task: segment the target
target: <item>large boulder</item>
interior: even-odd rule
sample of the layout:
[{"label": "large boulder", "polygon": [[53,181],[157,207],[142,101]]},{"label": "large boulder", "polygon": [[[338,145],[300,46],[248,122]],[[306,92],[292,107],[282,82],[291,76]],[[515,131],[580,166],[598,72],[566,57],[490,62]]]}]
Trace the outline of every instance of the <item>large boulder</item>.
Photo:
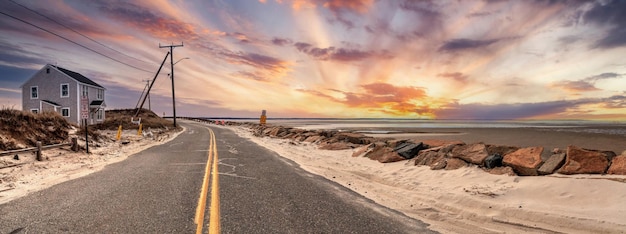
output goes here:
[{"label": "large boulder", "polygon": [[373,143],[365,146],[360,147],[356,150],[353,152],[352,157],[358,157],[363,156],[367,153],[371,151],[374,147]]},{"label": "large boulder", "polygon": [[488,173],[498,175],[504,175],[515,176],[517,175],[511,167],[505,166],[507,167],[498,167],[486,170]]},{"label": "large boulder", "polygon": [[427,165],[429,166],[439,159],[444,157],[445,155],[437,151],[424,151],[417,154],[419,155],[415,157],[415,165]]},{"label": "large boulder", "polygon": [[510,166],[518,175],[527,176],[533,176],[538,175],[537,170],[542,163],[541,155],[544,149],[543,147],[530,147],[526,148],[519,149],[511,153],[504,156],[503,161],[503,166]]},{"label": "large boulder", "polygon": [[339,150],[352,149],[354,145],[350,143],[346,142],[335,142],[337,143],[325,144],[320,146],[319,149],[326,150]]},{"label": "large boulder", "polygon": [[565,161],[565,153],[557,153],[559,154],[554,154],[547,160],[544,163],[538,170],[538,174],[541,175],[545,175],[554,173],[556,170],[563,166],[563,165]]},{"label": "large boulder", "polygon": [[444,169],[447,170],[455,170],[460,168],[465,167],[469,164],[463,160],[456,158],[450,158],[446,160],[446,165]]},{"label": "large boulder", "polygon": [[611,162],[611,166],[609,168],[607,172],[609,174],[626,175],[626,155],[624,154],[622,154],[622,155],[614,157]]},{"label": "large boulder", "polygon": [[566,158],[565,164],[558,170],[558,173],[563,174],[602,174],[606,172],[609,162],[605,153],[583,149],[575,146],[570,145],[567,149]]},{"label": "large boulder", "polygon": [[340,141],[349,142],[355,144],[367,144],[371,143],[373,138],[365,136],[364,134],[358,133],[342,132],[344,133],[339,133],[334,136],[335,137]]},{"label": "large boulder", "polygon": [[482,143],[474,143],[476,144],[460,145],[453,148],[452,155],[453,158],[458,158],[470,163],[478,165],[482,165],[484,161],[488,156],[486,145]]},{"label": "large boulder", "polygon": [[431,170],[440,170],[446,168],[447,164],[447,158],[441,157],[436,159],[430,164],[429,165]]},{"label": "large boulder", "polygon": [[505,155],[511,153],[519,149],[519,147],[515,146],[494,145],[488,145],[487,147],[487,151],[489,155],[496,155],[494,154]]},{"label": "large boulder", "polygon": [[397,152],[393,151],[393,148],[387,147],[388,146],[377,145],[369,152],[365,154],[365,157],[367,157],[373,160],[376,160],[382,163],[395,162],[405,160],[405,158],[398,155]]},{"label": "large boulder", "polygon": [[424,144],[420,142],[420,143],[417,144],[412,142],[406,142],[394,148],[394,152],[395,151],[401,156],[407,159],[411,159],[415,157],[421,150],[425,149]]},{"label": "large boulder", "polygon": [[494,153],[496,154],[490,154],[484,161],[484,167],[490,169],[498,167],[501,167],[502,165],[503,156],[499,153]]}]

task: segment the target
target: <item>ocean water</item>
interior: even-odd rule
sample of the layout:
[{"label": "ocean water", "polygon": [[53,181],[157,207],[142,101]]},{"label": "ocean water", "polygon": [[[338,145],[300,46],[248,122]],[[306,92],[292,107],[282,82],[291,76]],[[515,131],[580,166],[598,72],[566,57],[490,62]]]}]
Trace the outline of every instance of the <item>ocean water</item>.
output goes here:
[{"label": "ocean water", "polygon": [[[603,121],[581,120],[427,120],[405,119],[317,119],[313,118],[309,119],[298,119],[276,118],[267,120],[268,124],[280,125],[310,130],[326,129],[343,131],[346,130],[357,130],[361,132],[382,134],[420,130],[447,129],[491,128],[532,128],[543,129],[553,131],[580,132],[619,135],[626,135],[626,121]],[[258,119],[227,119],[231,121],[258,122]]]}]

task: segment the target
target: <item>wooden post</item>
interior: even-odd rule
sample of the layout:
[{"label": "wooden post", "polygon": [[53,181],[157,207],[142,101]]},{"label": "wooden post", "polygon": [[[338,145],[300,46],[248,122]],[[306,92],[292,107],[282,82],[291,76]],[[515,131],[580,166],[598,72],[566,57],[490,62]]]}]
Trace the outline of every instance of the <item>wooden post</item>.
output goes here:
[{"label": "wooden post", "polygon": [[71,139],[72,145],[71,147],[72,151],[77,152],[79,149],[77,138],[78,137],[72,137]]},{"label": "wooden post", "polygon": [[36,144],[37,149],[36,153],[36,157],[37,161],[42,161],[42,143],[39,141],[37,141]]}]

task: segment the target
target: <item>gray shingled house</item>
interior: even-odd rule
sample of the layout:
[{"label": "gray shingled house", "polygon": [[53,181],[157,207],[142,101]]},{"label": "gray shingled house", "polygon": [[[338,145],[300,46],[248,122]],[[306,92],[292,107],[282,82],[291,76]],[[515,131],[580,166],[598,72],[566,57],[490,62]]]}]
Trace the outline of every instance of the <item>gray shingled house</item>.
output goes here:
[{"label": "gray shingled house", "polygon": [[[47,64],[22,85],[22,109],[36,113],[47,111],[54,111],[59,113],[70,122],[75,123],[82,123],[82,118],[87,117],[89,124],[101,122],[105,119],[105,88],[81,74],[53,65]],[[81,110],[88,110],[88,116],[84,116],[81,116]],[[87,105],[82,104],[87,103]]]}]

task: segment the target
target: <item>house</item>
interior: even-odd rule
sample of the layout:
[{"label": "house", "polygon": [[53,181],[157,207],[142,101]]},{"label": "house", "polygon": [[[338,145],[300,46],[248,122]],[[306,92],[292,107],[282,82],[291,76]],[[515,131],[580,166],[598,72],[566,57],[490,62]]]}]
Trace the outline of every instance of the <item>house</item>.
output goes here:
[{"label": "house", "polygon": [[[89,124],[101,122],[105,119],[105,88],[88,78],[76,72],[65,69],[55,65],[47,64],[22,85],[22,109],[36,113],[48,111],[58,112],[70,122],[75,123],[83,123],[83,119],[87,119]],[[81,113],[87,113],[88,110],[88,115],[81,115]]]}]

